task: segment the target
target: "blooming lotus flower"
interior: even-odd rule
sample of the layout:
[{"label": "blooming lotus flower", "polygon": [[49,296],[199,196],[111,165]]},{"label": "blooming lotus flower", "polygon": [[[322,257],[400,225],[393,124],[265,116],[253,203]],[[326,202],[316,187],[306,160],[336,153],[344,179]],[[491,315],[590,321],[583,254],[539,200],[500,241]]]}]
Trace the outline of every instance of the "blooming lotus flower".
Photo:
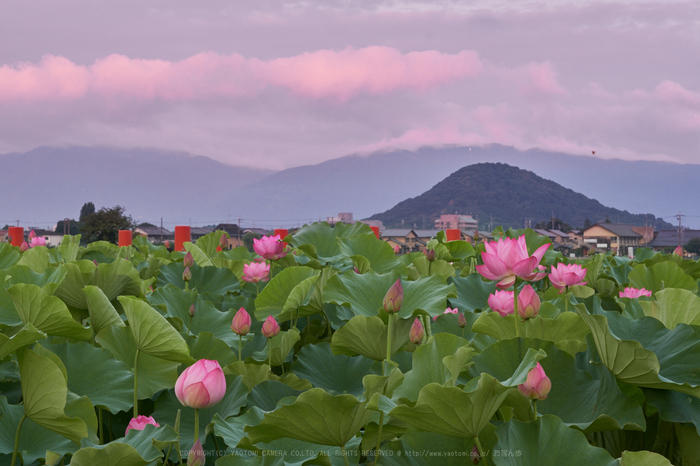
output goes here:
[{"label": "blooming lotus flower", "polygon": [[678,255],[679,257],[683,257],[683,249],[680,245],[676,247],[674,251],[674,254]]},{"label": "blooming lotus flower", "polygon": [[626,287],[623,292],[619,292],[619,298],[638,298],[642,296],[651,297],[652,291],[644,289],[646,288],[639,289],[628,287]]},{"label": "blooming lotus flower", "polygon": [[23,252],[27,251],[29,248],[29,246],[27,242],[25,241],[23,241],[20,247],[20,251]]},{"label": "blooming lotus flower", "polygon": [[488,304],[491,309],[503,317],[514,313],[514,291],[504,291],[498,290],[488,298]]},{"label": "blooming lotus flower", "polygon": [[401,308],[403,301],[404,294],[403,289],[400,278],[389,288],[383,300],[383,306],[385,311],[390,314],[399,312]]},{"label": "blooming lotus flower", "polygon": [[244,264],[243,271],[243,275],[242,279],[247,282],[252,283],[257,283],[261,281],[265,282],[269,280],[270,267],[269,264],[262,262],[252,262],[249,264]]},{"label": "blooming lotus flower", "polygon": [[419,318],[415,318],[414,322],[410,330],[409,334],[409,338],[412,343],[416,344],[420,344],[423,339],[424,335],[424,328]]},{"label": "blooming lotus flower", "polygon": [[153,417],[149,416],[140,415],[135,418],[132,418],[128,425],[124,434],[127,435],[130,429],[140,430],[139,431],[144,429],[146,425],[153,425],[157,427],[160,427]]},{"label": "blooming lotus flower", "polygon": [[242,307],[237,311],[232,321],[231,328],[233,332],[240,336],[244,336],[249,332],[251,324],[251,318],[248,312]]},{"label": "blooming lotus flower", "polygon": [[183,272],[182,277],[183,281],[187,282],[191,280],[192,276],[192,275],[191,271],[189,267],[186,267]]},{"label": "blooming lotus flower", "polygon": [[198,438],[189,452],[187,459],[187,466],[204,466],[206,459],[205,453],[203,449],[202,444]]},{"label": "blooming lotus flower", "polygon": [[263,324],[261,332],[266,338],[271,338],[279,334],[280,330],[280,326],[279,325],[274,317],[269,315]]},{"label": "blooming lotus flower", "polygon": [[477,265],[476,269],[481,275],[489,280],[497,281],[498,288],[505,289],[513,285],[517,276],[527,281],[533,281],[542,278],[541,270],[538,266],[550,244],[546,244],[537,249],[531,257],[528,253],[525,236],[520,236],[517,240],[510,238],[501,238],[497,241],[488,242],[484,243],[486,251],[482,253],[483,265]]},{"label": "blooming lotus flower", "polygon": [[559,263],[556,267],[552,266],[551,272],[549,276],[550,280],[555,288],[560,289],[561,294],[564,290],[573,286],[580,286],[588,283],[583,281],[587,271],[578,264],[567,264]]},{"label": "blooming lotus flower", "polygon": [[46,245],[46,241],[44,237],[35,236],[30,239],[29,246],[30,247],[32,248],[38,246],[44,246]]},{"label": "blooming lotus flower", "polygon": [[538,362],[535,368],[529,371],[527,377],[526,382],[518,386],[518,389],[523,396],[535,400],[543,400],[547,398],[547,396],[551,389],[551,380],[546,375],[540,363]]},{"label": "blooming lotus flower", "polygon": [[177,380],[175,387],[175,393],[177,398],[184,406],[199,409],[210,407],[216,404],[224,397],[226,390],[226,380],[222,369],[217,361],[202,359],[186,369]]},{"label": "blooming lotus flower", "polygon": [[458,326],[461,328],[465,328],[467,323],[465,315],[463,313],[459,313],[458,316]]},{"label": "blooming lotus flower", "polygon": [[285,256],[287,252],[284,252],[284,244],[278,234],[274,236],[264,236],[260,239],[254,239],[254,249],[256,253],[265,259],[277,260]]},{"label": "blooming lotus flower", "polygon": [[[459,313],[458,308],[454,308],[454,309],[448,307],[443,313],[443,315],[446,314],[457,314]],[[434,318],[433,316],[433,320],[436,321],[439,316],[435,316]]]},{"label": "blooming lotus flower", "polygon": [[183,267],[188,268],[193,267],[195,262],[194,261],[192,254],[188,251],[185,255],[183,259]]},{"label": "blooming lotus flower", "polygon": [[537,316],[541,305],[541,301],[536,291],[529,285],[525,285],[518,295],[518,314],[524,319],[528,319]]}]

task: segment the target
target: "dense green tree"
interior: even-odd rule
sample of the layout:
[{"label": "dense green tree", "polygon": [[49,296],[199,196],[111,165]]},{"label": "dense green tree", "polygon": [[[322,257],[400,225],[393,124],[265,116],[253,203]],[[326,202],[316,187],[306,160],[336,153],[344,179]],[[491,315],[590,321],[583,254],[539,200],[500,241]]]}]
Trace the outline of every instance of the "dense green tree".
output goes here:
[{"label": "dense green tree", "polygon": [[155,227],[157,226],[153,224],[148,222],[144,222],[139,224],[138,223],[137,227]]},{"label": "dense green tree", "polygon": [[79,218],[80,222],[84,222],[86,218],[87,217],[95,213],[96,209],[94,203],[90,202],[87,202],[81,207],[80,214]]},{"label": "dense green tree", "polygon": [[251,231],[247,232],[243,235],[242,240],[244,245],[250,252],[254,252],[254,248],[253,247],[254,243],[253,240],[256,239],[260,239],[262,235],[260,235]]},{"label": "dense green tree", "polygon": [[[69,226],[69,230],[66,234],[75,235],[80,234],[80,226],[79,222],[73,219],[68,219]],[[59,220],[56,225],[56,233],[63,234],[64,232],[64,220]]]},{"label": "dense green tree", "polygon": [[105,241],[117,243],[119,230],[128,230],[134,228],[134,223],[131,216],[124,215],[125,208],[118,205],[112,208],[103,207],[98,211],[85,217],[80,230],[84,240],[88,243],[96,241]]},{"label": "dense green tree", "polygon": [[688,253],[695,254],[700,254],[700,237],[694,237],[689,241],[685,244],[684,248]]}]

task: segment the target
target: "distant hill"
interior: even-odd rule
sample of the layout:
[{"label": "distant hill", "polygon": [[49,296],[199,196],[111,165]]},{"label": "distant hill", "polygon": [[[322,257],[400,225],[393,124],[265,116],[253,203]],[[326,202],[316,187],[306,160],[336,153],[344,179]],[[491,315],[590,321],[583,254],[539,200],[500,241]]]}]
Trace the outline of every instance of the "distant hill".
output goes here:
[{"label": "distant hill", "polygon": [[650,214],[635,214],[605,206],[599,202],[528,171],[502,163],[481,163],[461,168],[419,196],[404,200],[385,212],[373,215],[371,219],[382,220],[385,226],[417,225],[420,229],[424,223],[432,226],[434,220],[442,214],[470,213],[479,220],[482,227],[493,219],[493,226],[522,228],[526,218],[538,220],[548,219],[554,211],[562,221],[576,227],[582,227],[587,218],[592,224],[607,219],[617,222],[642,226],[649,222],[657,228],[674,228],[670,224]]}]

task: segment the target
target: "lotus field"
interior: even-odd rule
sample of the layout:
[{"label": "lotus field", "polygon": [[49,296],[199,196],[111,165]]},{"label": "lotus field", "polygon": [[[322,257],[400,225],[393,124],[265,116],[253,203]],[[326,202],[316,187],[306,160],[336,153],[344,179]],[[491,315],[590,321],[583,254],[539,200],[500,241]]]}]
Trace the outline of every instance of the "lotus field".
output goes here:
[{"label": "lotus field", "polygon": [[268,237],[256,241],[254,254],[244,248],[226,249],[225,233],[216,231],[173,253],[140,237],[124,248],[101,241],[81,247],[79,237],[66,236],[58,247],[0,244],[0,412],[0,463],[16,465],[332,465],[640,465],[700,465],[700,263],[639,248],[634,259],[605,253],[578,260],[565,258],[532,230],[495,230],[492,242],[446,241],[443,231],[428,243],[426,252],[399,256],[366,225],[314,223],[284,238]]}]

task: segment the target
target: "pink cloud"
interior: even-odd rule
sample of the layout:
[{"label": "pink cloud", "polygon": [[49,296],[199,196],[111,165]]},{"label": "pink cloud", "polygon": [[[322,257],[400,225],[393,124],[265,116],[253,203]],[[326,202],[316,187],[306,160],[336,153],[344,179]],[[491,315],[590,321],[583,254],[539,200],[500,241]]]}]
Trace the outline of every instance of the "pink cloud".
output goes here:
[{"label": "pink cloud", "polygon": [[448,54],[432,51],[402,53],[393,48],[373,46],[360,49],[348,49],[340,51],[324,50],[304,53],[293,57],[269,60],[249,59],[237,54],[221,55],[214,53],[201,53],[180,61],[133,59],[122,55],[114,54],[99,60],[89,67],[80,66],[63,57],[47,56],[37,65],[23,63],[14,67],[6,65],[0,68],[0,101],[34,101],[72,99],[93,96],[110,99],[121,98],[149,101],[154,100],[179,101],[217,97],[230,97],[255,94],[267,86],[284,88],[295,94],[307,97],[343,101],[360,94],[383,94],[403,90],[426,91],[447,83],[475,76],[481,72],[482,65],[477,54],[470,51]]},{"label": "pink cloud", "polygon": [[684,88],[680,84],[667,80],[657,85],[654,91],[654,96],[660,101],[667,104],[673,104],[700,110],[700,93],[690,91]]}]

